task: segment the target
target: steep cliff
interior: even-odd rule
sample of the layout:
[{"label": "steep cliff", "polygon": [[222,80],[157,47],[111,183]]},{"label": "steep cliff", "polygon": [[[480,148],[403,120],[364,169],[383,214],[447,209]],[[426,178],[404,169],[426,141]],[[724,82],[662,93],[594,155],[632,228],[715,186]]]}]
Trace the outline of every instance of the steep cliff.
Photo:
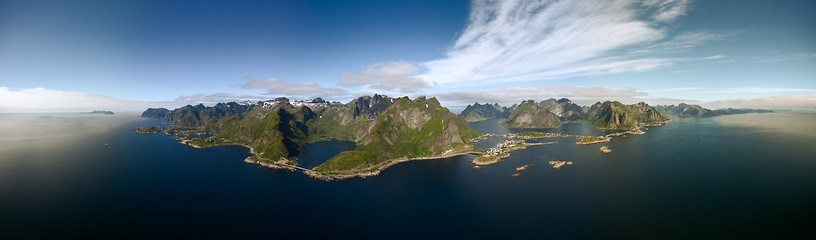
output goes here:
[{"label": "steep cliff", "polygon": [[509,127],[518,128],[551,128],[556,127],[561,124],[560,118],[547,109],[539,106],[534,100],[527,100],[518,105],[510,114],[503,124]]}]

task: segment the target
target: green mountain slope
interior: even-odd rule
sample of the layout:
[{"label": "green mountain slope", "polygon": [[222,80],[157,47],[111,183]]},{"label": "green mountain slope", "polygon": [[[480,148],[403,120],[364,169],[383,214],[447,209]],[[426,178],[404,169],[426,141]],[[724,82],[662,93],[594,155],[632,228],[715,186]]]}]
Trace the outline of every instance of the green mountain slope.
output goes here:
[{"label": "green mountain slope", "polygon": [[369,127],[369,131],[361,140],[357,149],[341,153],[314,169],[320,171],[347,170],[364,168],[381,163],[387,160],[404,157],[420,157],[438,155],[451,149],[464,147],[467,145],[466,140],[482,135],[470,129],[464,119],[451,113],[447,108],[441,107],[434,97],[425,103],[423,98],[412,101],[406,98],[400,98],[395,100],[393,104],[376,118]]},{"label": "green mountain slope", "polygon": [[510,114],[507,119],[503,122],[506,126],[514,128],[551,128],[556,127],[561,124],[560,118],[547,109],[539,106],[534,100],[527,100],[518,105]]},{"label": "green mountain slope", "polygon": [[[592,116],[591,120],[594,126],[599,128],[618,129],[637,129],[641,124],[654,123],[670,120],[666,116],[657,110],[645,103],[641,102],[637,104],[629,105],[625,105],[616,101],[607,101],[596,107],[594,104],[589,111]],[[593,108],[597,108],[597,113],[595,113]]]}]

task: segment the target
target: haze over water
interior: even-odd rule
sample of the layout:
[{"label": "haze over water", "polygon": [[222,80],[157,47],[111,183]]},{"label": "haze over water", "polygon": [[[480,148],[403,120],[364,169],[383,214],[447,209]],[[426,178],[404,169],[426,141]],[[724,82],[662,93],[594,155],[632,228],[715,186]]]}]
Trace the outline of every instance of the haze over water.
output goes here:
[{"label": "haze over water", "polygon": [[[477,170],[468,162],[474,155],[439,160],[417,161],[398,164],[371,178],[324,182],[305,177],[301,173],[269,169],[241,161],[250,154],[246,148],[235,146],[196,149],[182,145],[162,134],[137,134],[128,129],[160,124],[155,120],[122,115],[38,114],[0,114],[0,238],[93,236],[114,237],[169,236],[196,237],[254,237],[487,238],[641,238],[727,238],[795,235],[816,227],[816,112],[781,112],[699,118],[676,118],[666,126],[650,127],[646,134],[616,138],[607,144],[614,151],[606,155],[598,151],[598,145],[579,146],[573,137],[531,140],[560,142],[517,151],[503,161]],[[311,168],[342,150],[353,148],[353,142],[327,141],[304,147],[300,157]],[[606,133],[587,124],[567,124],[544,131],[583,135],[600,135]],[[469,124],[478,131],[500,133],[519,131],[501,126],[496,119]],[[554,171],[546,163],[554,158],[576,163]],[[518,178],[510,177],[518,166],[535,163]],[[476,145],[487,147],[503,139],[491,138]]]}]

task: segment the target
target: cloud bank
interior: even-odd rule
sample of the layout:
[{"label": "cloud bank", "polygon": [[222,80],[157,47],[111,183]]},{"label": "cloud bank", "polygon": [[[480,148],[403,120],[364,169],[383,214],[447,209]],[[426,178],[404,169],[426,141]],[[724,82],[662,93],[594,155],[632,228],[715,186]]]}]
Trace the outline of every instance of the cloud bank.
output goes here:
[{"label": "cloud bank", "polygon": [[386,62],[369,65],[366,69],[358,73],[351,73],[341,74],[336,77],[342,79],[339,84],[350,86],[366,87],[377,90],[394,91],[398,91],[404,93],[412,93],[417,91],[422,88],[431,87],[422,78],[414,76],[422,69],[414,64],[402,61],[395,62]]},{"label": "cloud bank", "polygon": [[318,97],[333,96],[347,93],[346,90],[338,88],[327,88],[319,86],[317,83],[311,82],[302,82],[291,84],[287,84],[285,80],[276,78],[267,78],[269,79],[252,80],[241,85],[242,88],[247,89],[262,89],[266,90],[265,95],[283,95],[305,97]]},{"label": "cloud bank", "polygon": [[166,102],[154,102],[136,101],[121,99],[81,92],[75,92],[36,88],[13,90],[6,87],[0,87],[0,112],[89,112],[93,110],[128,111],[135,111],[140,112],[150,107],[176,107],[181,105],[180,103]]}]

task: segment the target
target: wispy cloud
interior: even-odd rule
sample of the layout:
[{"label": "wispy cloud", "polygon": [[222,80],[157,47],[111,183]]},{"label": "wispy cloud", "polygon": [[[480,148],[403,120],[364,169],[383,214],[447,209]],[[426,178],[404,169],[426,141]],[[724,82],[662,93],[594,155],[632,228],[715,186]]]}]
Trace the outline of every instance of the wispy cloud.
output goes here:
[{"label": "wispy cloud", "polygon": [[386,62],[369,65],[366,69],[358,73],[349,73],[337,75],[341,79],[340,84],[350,86],[366,87],[377,90],[396,91],[404,93],[412,93],[417,91],[422,88],[431,87],[422,78],[414,76],[422,69],[415,64],[403,61]]},{"label": "wispy cloud", "polygon": [[687,12],[689,2],[681,0],[647,1],[580,1],[477,1],[472,4],[468,26],[442,59],[430,61],[423,64],[429,71],[418,76],[431,83],[443,85],[460,85],[464,83],[494,82],[513,82],[579,76],[651,70],[671,66],[676,59],[642,56],[643,52],[630,51],[635,48],[665,51],[699,44],[716,38],[720,35],[702,33],[682,34],[668,40],[664,24],[673,21]]},{"label": "wispy cloud", "polygon": [[262,89],[266,90],[265,95],[291,96],[308,97],[334,96],[348,93],[346,90],[339,88],[327,88],[319,86],[317,83],[311,82],[301,82],[292,84],[288,84],[285,80],[276,78],[270,78],[266,79],[252,80],[241,85],[242,88],[247,89]]}]

